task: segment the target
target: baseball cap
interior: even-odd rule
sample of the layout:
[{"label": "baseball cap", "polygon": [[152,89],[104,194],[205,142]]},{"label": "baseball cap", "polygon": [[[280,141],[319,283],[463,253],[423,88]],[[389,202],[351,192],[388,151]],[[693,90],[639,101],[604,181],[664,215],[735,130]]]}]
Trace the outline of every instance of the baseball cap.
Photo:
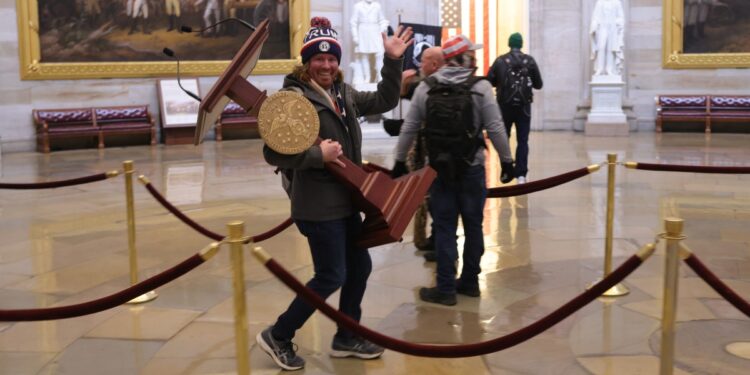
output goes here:
[{"label": "baseball cap", "polygon": [[442,52],[445,59],[449,59],[464,53],[467,51],[480,49],[484,46],[481,44],[475,44],[468,38],[464,35],[457,35],[447,39],[442,45]]}]

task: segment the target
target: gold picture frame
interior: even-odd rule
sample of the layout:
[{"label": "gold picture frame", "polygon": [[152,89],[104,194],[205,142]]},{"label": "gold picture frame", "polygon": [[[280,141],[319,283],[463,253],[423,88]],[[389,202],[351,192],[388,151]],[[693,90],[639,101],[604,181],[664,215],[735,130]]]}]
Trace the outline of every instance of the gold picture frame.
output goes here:
[{"label": "gold picture frame", "polygon": [[[47,80],[80,79],[161,77],[176,76],[177,67],[174,61],[82,62],[41,62],[41,50],[38,0],[16,0],[19,47],[20,75],[22,80]],[[290,72],[299,59],[299,54],[310,13],[309,0],[289,0],[290,50],[291,59],[272,59],[260,60],[253,71],[253,75],[284,74]],[[219,60],[215,61],[181,61],[180,66],[180,74],[186,76],[218,76],[227,67],[229,60]]]},{"label": "gold picture frame", "polygon": [[685,35],[685,13],[684,0],[664,0],[663,5],[663,27],[662,64],[664,68],[673,69],[705,69],[728,68],[750,68],[750,53],[685,53],[683,48],[684,44],[683,36]]}]

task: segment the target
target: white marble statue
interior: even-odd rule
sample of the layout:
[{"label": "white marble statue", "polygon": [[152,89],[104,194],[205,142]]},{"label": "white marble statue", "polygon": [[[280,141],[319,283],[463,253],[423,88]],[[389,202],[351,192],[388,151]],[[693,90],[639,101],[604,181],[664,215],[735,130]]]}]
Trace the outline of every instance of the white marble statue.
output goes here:
[{"label": "white marble statue", "polygon": [[383,12],[381,6],[377,1],[369,0],[361,0],[355,4],[350,22],[352,34],[352,39],[355,45],[355,60],[359,67],[354,70],[362,74],[355,74],[355,83],[371,83],[371,75],[370,56],[374,54],[377,75],[375,82],[380,80],[380,71],[382,65],[384,50],[381,32],[386,32],[389,24],[388,20],[383,16]]},{"label": "white marble statue", "polygon": [[591,57],[594,61],[594,76],[621,76],[624,60],[624,28],[625,24],[623,8],[620,0],[597,0],[592,16],[590,29],[591,43]]}]

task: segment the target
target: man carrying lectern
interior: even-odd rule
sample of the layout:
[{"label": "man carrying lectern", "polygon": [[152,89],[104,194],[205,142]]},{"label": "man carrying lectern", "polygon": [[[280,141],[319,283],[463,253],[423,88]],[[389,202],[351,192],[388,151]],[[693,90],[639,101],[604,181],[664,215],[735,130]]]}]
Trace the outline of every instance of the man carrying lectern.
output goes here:
[{"label": "man carrying lectern", "polygon": [[[398,104],[403,53],[411,43],[411,29],[398,29],[394,36],[383,39],[385,54],[381,80],[375,92],[360,92],[343,82],[343,72],[339,69],[341,49],[337,34],[326,18],[314,17],[305,37],[301,51],[302,62],[284,81],[284,90],[294,91],[302,95],[312,103],[319,117],[321,142],[297,154],[281,154],[264,145],[264,157],[269,164],[276,166],[282,171],[285,189],[290,196],[292,217],[299,230],[308,239],[314,267],[314,276],[306,285],[325,299],[341,287],[339,310],[359,322],[361,315],[361,304],[372,266],[368,249],[358,247],[354,244],[362,229],[361,212],[352,204],[352,192],[323,167],[325,162],[332,162],[344,167],[338,156],[344,156],[357,165],[362,165],[361,149],[362,135],[357,117],[387,112]],[[257,335],[259,346],[283,369],[293,370],[303,368],[306,361],[296,354],[292,340],[296,332],[314,312],[314,308],[297,296],[275,324]],[[336,357],[379,358],[384,349],[356,335],[340,326],[333,339],[331,355]]]}]

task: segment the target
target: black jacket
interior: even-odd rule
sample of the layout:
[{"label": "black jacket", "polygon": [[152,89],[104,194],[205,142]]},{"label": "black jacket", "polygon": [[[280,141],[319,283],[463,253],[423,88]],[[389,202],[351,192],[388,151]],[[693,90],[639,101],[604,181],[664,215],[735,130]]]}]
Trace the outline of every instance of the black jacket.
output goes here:
[{"label": "black jacket", "polygon": [[519,49],[514,48],[507,53],[498,57],[490,68],[488,72],[487,78],[496,89],[497,91],[497,100],[500,104],[502,93],[502,86],[505,81],[505,77],[509,70],[509,66],[508,61],[512,61],[510,55],[513,55],[513,59],[516,61],[526,61],[525,64],[529,70],[529,76],[532,82],[532,87],[537,90],[541,89],[543,85],[540,71],[533,57],[520,51]]},{"label": "black jacket", "polygon": [[[359,92],[346,83],[341,83],[340,91],[343,98],[346,116],[342,118],[329,103],[330,102],[308,84],[288,74],[283,85],[284,89],[299,91],[312,103],[317,110],[320,122],[319,138],[335,140],[342,145],[344,156],[359,166],[362,162],[361,152],[362,134],[357,117],[386,112],[397,105],[399,97],[402,60],[396,60],[385,57],[381,75],[384,79],[378,83],[376,92]],[[287,171],[291,177],[290,195],[292,218],[311,221],[325,221],[343,218],[357,212],[351,203],[351,192],[324,168],[320,146],[313,146],[300,154],[286,155],[276,152],[264,145],[264,157],[268,163]]]}]

